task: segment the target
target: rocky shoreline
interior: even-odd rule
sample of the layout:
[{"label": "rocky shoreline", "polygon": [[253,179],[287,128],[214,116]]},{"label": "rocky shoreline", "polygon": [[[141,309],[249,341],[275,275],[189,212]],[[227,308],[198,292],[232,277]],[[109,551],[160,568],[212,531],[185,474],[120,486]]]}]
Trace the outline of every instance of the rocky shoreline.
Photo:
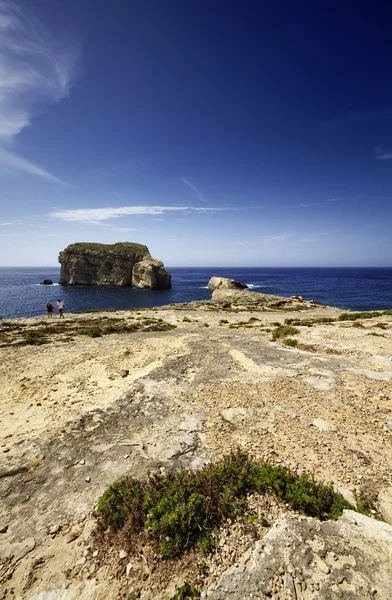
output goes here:
[{"label": "rocky shoreline", "polygon": [[[175,598],[176,589],[189,583],[205,598],[333,599],[375,598],[388,600],[392,582],[392,525],[392,507],[392,313],[383,310],[357,315],[295,297],[279,298],[242,290],[217,288],[211,300],[132,311],[108,311],[66,315],[65,322],[37,318],[0,321],[1,380],[0,525],[0,598],[38,600],[140,598],[144,600]],[[148,472],[168,473],[182,467],[197,468],[239,447],[268,462],[308,474],[341,490],[347,499],[368,503],[368,516],[347,510],[339,520],[322,522],[296,513],[271,497],[251,497],[244,517],[226,522],[215,532],[216,549],[207,557],[195,548],[179,560],[162,560],[146,538],[136,551],[120,545],[104,547],[97,542],[94,511],[98,499],[111,483],[125,474],[144,479]]]}]

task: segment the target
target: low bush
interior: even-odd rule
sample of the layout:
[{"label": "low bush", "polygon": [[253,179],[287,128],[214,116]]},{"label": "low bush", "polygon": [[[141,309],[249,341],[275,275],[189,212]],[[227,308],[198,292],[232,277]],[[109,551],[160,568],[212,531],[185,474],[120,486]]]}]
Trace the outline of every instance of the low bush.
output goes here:
[{"label": "low bush", "polygon": [[247,453],[237,450],[216,463],[212,463],[197,471],[181,470],[175,473],[151,476],[146,483],[127,477],[112,484],[98,501],[97,516],[102,529],[109,529],[116,533],[124,528],[131,542],[133,536],[143,530],[160,543],[162,558],[170,558],[180,556],[198,542],[206,553],[214,548],[212,532],[226,518],[235,518],[244,513],[248,495],[271,493],[295,510],[320,519],[337,519],[345,508],[353,508],[333,487],[317,482],[306,474],[299,475],[282,466],[251,458]]},{"label": "low bush", "polygon": [[298,341],[296,339],[292,338],[286,338],[283,340],[283,344],[286,346],[291,347],[295,347],[298,345]]},{"label": "low bush", "polygon": [[28,330],[22,332],[22,335],[26,343],[32,345],[40,345],[44,344],[48,342],[48,334],[41,330]]},{"label": "low bush", "polygon": [[280,326],[275,328],[272,332],[272,339],[273,341],[280,340],[284,339],[284,338],[289,336],[298,334],[300,333],[299,329],[289,325],[282,325]]},{"label": "low bush", "polygon": [[180,587],[176,587],[175,595],[171,597],[170,600],[192,600],[195,598],[200,598],[201,594],[199,589],[186,583]]}]

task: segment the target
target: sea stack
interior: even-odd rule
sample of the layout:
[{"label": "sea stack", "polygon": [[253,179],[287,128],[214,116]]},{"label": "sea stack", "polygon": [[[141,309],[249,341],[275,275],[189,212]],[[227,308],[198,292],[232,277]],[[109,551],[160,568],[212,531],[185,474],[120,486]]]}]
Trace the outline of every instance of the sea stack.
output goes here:
[{"label": "sea stack", "polygon": [[164,269],[163,263],[151,256],[147,246],[140,244],[128,242],[122,242],[114,244],[108,244],[79,242],[70,245],[59,254],[59,263],[61,264],[60,285],[90,285],[94,286],[107,285],[126,287],[130,286],[149,289],[167,289],[171,287],[171,274]]}]

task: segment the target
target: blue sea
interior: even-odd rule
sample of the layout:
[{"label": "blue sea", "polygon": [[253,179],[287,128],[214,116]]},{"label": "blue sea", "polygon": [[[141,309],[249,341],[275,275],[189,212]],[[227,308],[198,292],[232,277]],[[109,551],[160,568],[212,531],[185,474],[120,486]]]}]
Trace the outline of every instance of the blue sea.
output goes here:
[{"label": "blue sea", "polygon": [[50,286],[39,285],[44,279],[59,280],[59,268],[0,268],[0,317],[5,318],[38,316],[45,314],[45,306],[48,300],[54,303],[60,298],[64,301],[67,312],[109,308],[124,309],[158,306],[166,304],[211,299],[211,293],[206,287],[211,276],[221,276],[233,278],[248,284],[251,290],[285,296],[298,295],[330,305],[353,310],[392,309],[392,268],[193,268],[167,268],[172,274],[172,290],[138,290],[130,288],[77,286],[73,287],[61,286],[57,284]]}]

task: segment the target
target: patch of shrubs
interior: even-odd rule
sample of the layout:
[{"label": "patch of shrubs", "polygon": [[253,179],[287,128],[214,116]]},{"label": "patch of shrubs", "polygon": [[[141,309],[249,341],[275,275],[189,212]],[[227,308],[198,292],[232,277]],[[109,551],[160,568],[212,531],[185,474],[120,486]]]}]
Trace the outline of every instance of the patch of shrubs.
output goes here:
[{"label": "patch of shrubs", "polygon": [[282,325],[280,326],[275,328],[272,332],[272,339],[273,341],[282,340],[286,337],[293,335],[299,334],[300,333],[299,329],[289,325]]},{"label": "patch of shrubs", "polygon": [[197,471],[182,470],[164,475],[154,475],[144,482],[128,477],[118,480],[107,489],[99,500],[96,514],[102,530],[110,530],[114,533],[124,530],[130,541],[137,534],[143,531],[160,543],[162,558],[171,558],[180,556],[198,543],[205,552],[210,552],[214,546],[213,532],[226,518],[234,519],[245,512],[248,495],[271,493],[283,501],[292,509],[304,514],[321,519],[337,519],[344,509],[354,509],[332,486],[319,483],[305,473],[299,475],[280,465],[276,465],[252,458],[245,452],[237,450],[216,463],[211,463]]},{"label": "patch of shrubs", "polygon": [[366,319],[378,317],[384,315],[392,315],[392,310],[385,310],[383,311],[368,311],[364,312],[342,313],[338,318],[339,321],[354,321],[358,319]]},{"label": "patch of shrubs", "polygon": [[176,587],[175,595],[171,597],[170,600],[191,600],[195,598],[200,598],[201,594],[200,590],[196,587],[192,586],[187,583],[180,587]]},{"label": "patch of shrubs", "polygon": [[292,338],[286,338],[283,340],[283,344],[288,347],[295,347],[298,345],[298,341],[296,339]]},{"label": "patch of shrubs", "polygon": [[40,345],[44,344],[48,342],[48,338],[47,333],[41,330],[26,330],[22,332],[22,336],[26,343],[30,345]]}]

